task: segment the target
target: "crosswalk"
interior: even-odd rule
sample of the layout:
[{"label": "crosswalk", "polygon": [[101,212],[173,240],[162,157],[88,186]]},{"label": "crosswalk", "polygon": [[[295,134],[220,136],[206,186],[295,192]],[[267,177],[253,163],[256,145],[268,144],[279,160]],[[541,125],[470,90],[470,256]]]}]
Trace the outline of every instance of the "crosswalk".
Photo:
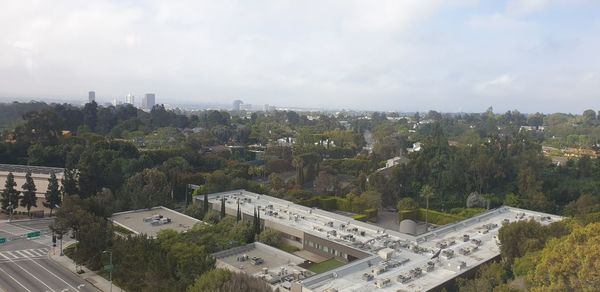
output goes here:
[{"label": "crosswalk", "polygon": [[0,251],[0,262],[17,261],[26,259],[30,259],[43,258],[47,257],[50,248],[40,248],[38,249],[30,249],[18,250],[4,251]]}]

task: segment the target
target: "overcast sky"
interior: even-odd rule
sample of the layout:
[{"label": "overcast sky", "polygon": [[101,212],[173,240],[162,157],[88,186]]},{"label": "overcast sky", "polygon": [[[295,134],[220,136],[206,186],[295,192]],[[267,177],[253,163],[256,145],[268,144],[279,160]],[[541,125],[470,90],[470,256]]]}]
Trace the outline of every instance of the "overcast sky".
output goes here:
[{"label": "overcast sky", "polygon": [[349,1],[304,0],[290,1],[125,1],[0,0],[0,98],[56,98],[85,99],[89,90],[95,90],[99,100],[123,99],[128,92],[138,95],[154,91],[160,103],[231,103],[235,98],[251,104],[403,111],[427,110],[481,112],[492,105],[497,113],[515,108],[523,112],[581,112],[586,108],[600,109],[600,0],[521,0],[507,1],[443,0]]}]

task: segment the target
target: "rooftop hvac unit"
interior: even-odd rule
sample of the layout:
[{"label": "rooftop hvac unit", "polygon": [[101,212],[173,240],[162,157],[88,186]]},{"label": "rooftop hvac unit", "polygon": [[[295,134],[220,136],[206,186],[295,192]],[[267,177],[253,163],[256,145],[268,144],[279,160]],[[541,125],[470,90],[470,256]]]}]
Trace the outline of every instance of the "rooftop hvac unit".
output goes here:
[{"label": "rooftop hvac unit", "polygon": [[148,217],[146,217],[142,220],[145,222],[150,222],[161,219],[164,216],[157,214],[155,214]]},{"label": "rooftop hvac unit", "polygon": [[382,278],[384,279],[379,279],[375,280],[375,286],[378,288],[384,288],[390,285],[391,284],[391,280],[387,278]]}]

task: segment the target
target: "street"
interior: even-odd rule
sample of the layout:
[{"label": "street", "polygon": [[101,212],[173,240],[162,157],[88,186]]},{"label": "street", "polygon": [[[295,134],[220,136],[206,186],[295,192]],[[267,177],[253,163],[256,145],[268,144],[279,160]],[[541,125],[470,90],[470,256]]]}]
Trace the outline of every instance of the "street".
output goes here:
[{"label": "street", "polygon": [[[48,226],[53,219],[38,219],[8,223],[0,223],[0,238],[7,238],[7,242],[0,246],[0,291],[7,291],[85,291],[98,291],[92,285],[48,258],[48,254],[53,252],[60,253],[60,245],[58,241],[55,251],[52,246],[52,236]],[[41,231],[41,236],[31,239],[17,237],[33,231]],[[66,235],[63,244],[70,240]]]}]

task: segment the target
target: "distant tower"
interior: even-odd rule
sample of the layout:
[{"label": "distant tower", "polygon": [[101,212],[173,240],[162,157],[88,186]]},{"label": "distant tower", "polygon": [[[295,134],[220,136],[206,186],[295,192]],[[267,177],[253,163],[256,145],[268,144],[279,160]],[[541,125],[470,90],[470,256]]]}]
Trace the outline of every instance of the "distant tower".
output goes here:
[{"label": "distant tower", "polygon": [[240,106],[244,103],[240,100],[235,100],[233,103],[233,111],[240,111]]},{"label": "distant tower", "polygon": [[112,105],[116,107],[118,104],[117,98],[115,98],[117,97],[113,98]]},{"label": "distant tower", "polygon": [[149,110],[153,108],[155,104],[155,94],[153,93],[149,93],[145,94],[142,100],[142,108],[145,109]]},{"label": "distant tower", "polygon": [[89,91],[88,96],[88,102],[90,103],[95,101],[95,91]]},{"label": "distant tower", "polygon": [[135,100],[135,96],[130,93],[126,96],[126,102],[124,103],[134,105]]}]

